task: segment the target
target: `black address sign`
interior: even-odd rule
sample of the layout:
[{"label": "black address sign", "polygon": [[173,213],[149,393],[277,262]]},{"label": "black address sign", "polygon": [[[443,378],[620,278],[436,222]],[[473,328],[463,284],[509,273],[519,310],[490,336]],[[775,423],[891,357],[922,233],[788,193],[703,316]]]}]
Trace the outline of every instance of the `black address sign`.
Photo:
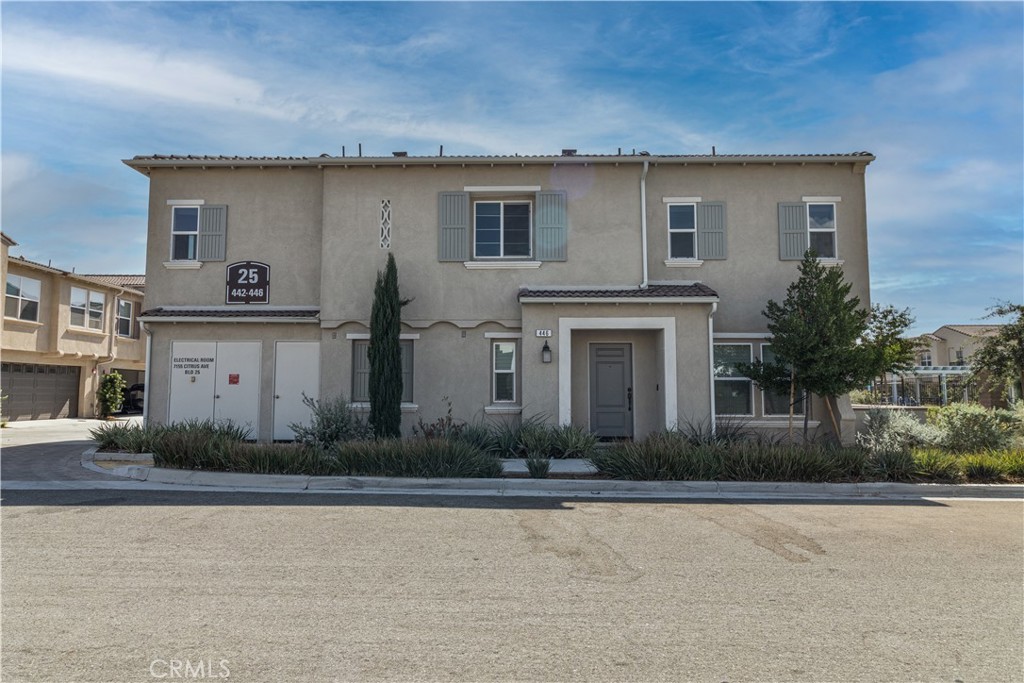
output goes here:
[{"label": "black address sign", "polygon": [[228,265],[226,271],[226,304],[269,304],[270,270],[269,265],[255,261],[244,261]]}]

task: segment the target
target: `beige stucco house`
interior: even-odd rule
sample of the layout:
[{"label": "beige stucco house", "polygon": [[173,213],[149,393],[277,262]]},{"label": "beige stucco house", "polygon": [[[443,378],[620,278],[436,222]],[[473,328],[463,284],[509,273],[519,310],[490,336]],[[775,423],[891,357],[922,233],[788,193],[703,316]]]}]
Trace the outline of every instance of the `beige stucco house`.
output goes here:
[{"label": "beige stucco house", "polygon": [[102,375],[117,369],[130,385],[144,381],[145,345],[140,336],[137,321],[143,299],[144,276],[138,275],[93,275],[77,274],[17,257],[9,257],[9,247],[17,245],[9,236],[2,235],[2,260],[5,289],[4,312],[0,322],[0,389],[3,395],[2,412],[5,420],[43,419],[67,417],[94,417],[97,413],[96,394]]},{"label": "beige stucco house", "polygon": [[[582,155],[568,149],[554,156],[311,157],[275,158],[140,156],[124,162],[151,179],[145,312],[141,318],[149,335],[148,418],[160,423],[196,417],[228,418],[251,427],[258,439],[289,439],[289,424],[308,418],[301,395],[344,396],[363,408],[367,399],[367,341],[374,280],[390,252],[396,257],[402,296],[413,299],[402,311],[405,429],[451,411],[465,420],[495,420],[540,415],[551,422],[580,424],[607,438],[629,438],[674,426],[740,419],[767,430],[785,427],[788,400],[764,394],[735,372],[734,364],[770,353],[762,310],[770,297],[781,301],[806,249],[812,245],[826,262],[842,268],[866,307],[869,303],[864,171],[874,157],[867,152],[823,155]],[[813,426],[829,423],[822,404],[808,405]],[[847,400],[836,406],[852,434],[853,417]]]},{"label": "beige stucco house", "polygon": [[916,365],[909,372],[888,375],[888,397],[892,402],[907,405],[944,405],[950,402],[975,400],[988,407],[1006,407],[1008,399],[1014,398],[1019,392],[1020,387],[1010,387],[1008,396],[1000,390],[985,386],[979,387],[971,382],[971,358],[987,337],[997,335],[1002,325],[950,324],[917,338]]}]

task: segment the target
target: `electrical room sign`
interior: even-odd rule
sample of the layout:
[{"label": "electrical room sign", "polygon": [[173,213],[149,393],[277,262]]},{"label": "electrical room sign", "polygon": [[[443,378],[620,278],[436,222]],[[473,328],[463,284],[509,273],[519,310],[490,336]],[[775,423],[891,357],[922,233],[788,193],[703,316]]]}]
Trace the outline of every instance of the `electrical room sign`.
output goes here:
[{"label": "electrical room sign", "polygon": [[228,265],[226,271],[226,304],[269,304],[270,268],[267,264],[255,261],[244,261]]}]

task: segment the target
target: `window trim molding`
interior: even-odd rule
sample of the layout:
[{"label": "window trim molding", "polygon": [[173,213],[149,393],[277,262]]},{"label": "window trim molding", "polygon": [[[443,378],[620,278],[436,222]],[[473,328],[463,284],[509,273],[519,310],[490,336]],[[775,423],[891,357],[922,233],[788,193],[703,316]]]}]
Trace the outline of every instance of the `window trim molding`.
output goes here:
[{"label": "window trim molding", "polygon": [[[204,202],[196,204],[189,204],[181,203],[169,204],[171,208],[170,243],[170,248],[169,250],[170,258],[168,262],[173,263],[202,263],[198,261],[199,242],[199,238],[202,222],[202,209]],[[194,233],[190,232],[175,232],[175,213],[177,209],[185,209],[194,207],[197,211],[196,216],[196,229]],[[193,258],[187,259],[174,259],[174,247],[176,235],[189,235],[193,234],[195,239],[193,251]],[[183,200],[168,200],[171,201],[179,202]]]},{"label": "window trim molding", "polygon": [[510,194],[515,193],[534,193],[539,192],[543,189],[538,184],[531,186],[464,186],[463,191],[470,193],[506,193]]},{"label": "window trim molding", "polygon": [[[134,333],[136,327],[135,322],[137,318],[135,302],[129,299],[125,299],[121,297],[116,297],[115,308],[114,333],[116,337],[123,339],[137,339]],[[120,322],[126,319],[121,314],[120,307],[121,303],[126,303],[129,307],[128,326],[130,332],[126,335],[121,334],[120,329]]]},{"label": "window trim molding", "polygon": [[[523,261],[503,260],[487,260],[483,261],[467,261],[462,263],[467,270],[488,270],[511,269],[536,269],[540,268],[543,262],[530,260]],[[516,257],[482,257],[486,259],[508,259]]]},{"label": "window trim molding", "polygon": [[663,197],[662,200],[664,204],[696,204],[702,202],[702,197],[698,196],[696,197]]},{"label": "window trim molding", "polygon": [[[697,208],[700,198],[694,198],[674,198],[675,199],[693,199],[698,201],[682,201],[664,202],[666,207],[667,243],[667,249],[668,259],[664,262],[667,267],[692,267],[701,265],[703,261],[699,258],[698,250],[697,225],[698,221]],[[673,229],[671,225],[671,210],[673,206],[693,206],[693,229]],[[672,242],[671,238],[673,233],[682,234],[692,234],[694,257],[672,257]],[[663,200],[673,198],[662,198]]]},{"label": "window trim molding", "polygon": [[205,200],[201,199],[169,199],[165,202],[167,206],[201,206],[205,204]]},{"label": "window trim molding", "polygon": [[166,261],[162,263],[165,269],[175,269],[188,270],[192,269],[196,270],[201,268],[204,262],[192,260],[188,261],[180,260],[182,261]]}]

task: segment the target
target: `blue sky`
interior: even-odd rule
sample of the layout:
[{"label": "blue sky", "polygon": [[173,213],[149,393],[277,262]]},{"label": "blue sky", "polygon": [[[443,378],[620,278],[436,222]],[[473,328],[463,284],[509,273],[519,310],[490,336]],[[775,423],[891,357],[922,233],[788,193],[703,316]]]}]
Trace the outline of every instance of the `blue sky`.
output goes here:
[{"label": "blue sky", "polygon": [[2,3],[2,228],[21,244],[13,253],[81,272],[143,272],[148,185],[146,179],[119,162],[140,153],[314,155],[363,146],[364,154],[434,154],[442,144],[446,154],[558,153],[565,146],[596,154],[635,149],[656,153],[786,153],[872,151],[878,158],[867,172],[872,300],[913,309],[918,333],[949,323],[973,323],[997,300],[1024,301],[1024,6],[1020,3],[191,3]]}]

